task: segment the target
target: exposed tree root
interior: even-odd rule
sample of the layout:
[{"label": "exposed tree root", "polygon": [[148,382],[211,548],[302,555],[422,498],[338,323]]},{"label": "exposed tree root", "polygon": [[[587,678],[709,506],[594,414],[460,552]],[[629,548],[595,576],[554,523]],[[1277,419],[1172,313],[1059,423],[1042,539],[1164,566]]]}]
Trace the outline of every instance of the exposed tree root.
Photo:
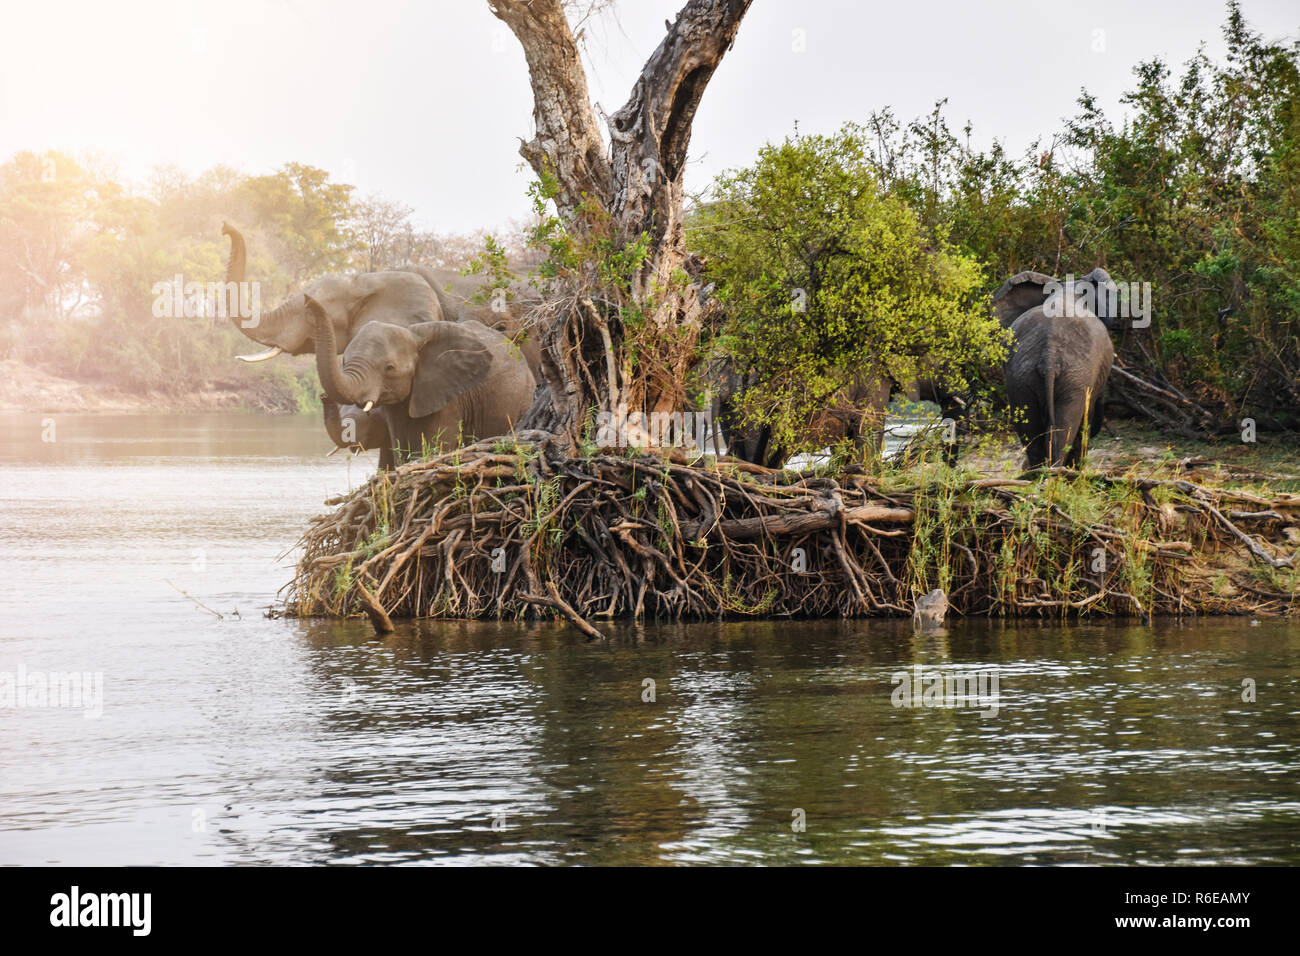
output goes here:
[{"label": "exposed tree root", "polygon": [[305,615],[369,615],[381,631],[392,617],[462,617],[563,615],[592,638],[598,618],[713,618],[725,616],[858,616],[911,614],[914,597],[941,586],[959,614],[1015,616],[1292,613],[1300,606],[1293,552],[1300,522],[1300,496],[1265,497],[1188,482],[1057,470],[1031,480],[972,477],[938,467],[920,471],[916,484],[887,490],[860,475],[795,474],[713,459],[690,464],[680,449],[667,454],[601,452],[588,457],[569,457],[544,433],[532,431],[509,441],[485,442],[377,476],[312,523],[288,596],[289,612]]}]

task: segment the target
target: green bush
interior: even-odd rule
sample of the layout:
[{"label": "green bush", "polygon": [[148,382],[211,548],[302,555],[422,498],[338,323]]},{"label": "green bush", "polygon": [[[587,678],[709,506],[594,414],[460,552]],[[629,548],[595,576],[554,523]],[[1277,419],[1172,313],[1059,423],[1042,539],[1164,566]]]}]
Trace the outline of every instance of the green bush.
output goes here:
[{"label": "green bush", "polygon": [[715,183],[713,200],[697,209],[688,223],[688,240],[704,257],[726,314],[715,341],[755,383],[738,396],[739,408],[751,424],[770,426],[777,444],[793,452],[815,448],[822,442],[807,424],[824,407],[859,405],[870,414],[881,410],[861,404],[869,399],[848,389],[886,380],[905,384],[925,375],[955,389],[965,387],[967,369],[998,362],[1004,354],[1004,333],[985,309],[978,293],[985,281],[977,262],[928,232],[904,197],[882,191],[867,156],[866,131],[850,124],[833,136],[793,136],[780,145],[763,147],[752,167],[723,174]]}]

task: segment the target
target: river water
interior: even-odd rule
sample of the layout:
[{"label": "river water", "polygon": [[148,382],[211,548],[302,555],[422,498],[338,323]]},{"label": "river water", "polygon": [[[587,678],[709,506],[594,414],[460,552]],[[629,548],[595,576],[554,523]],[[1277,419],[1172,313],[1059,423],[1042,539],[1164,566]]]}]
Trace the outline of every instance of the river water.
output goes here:
[{"label": "river water", "polygon": [[[1153,627],[957,622],[946,636],[915,638],[903,622],[750,622],[612,628],[612,641],[590,643],[564,624],[412,622],[378,640],[365,623],[265,618],[290,572],[289,550],[325,498],[364,480],[374,459],[322,458],[330,444],[315,419],[225,415],[2,415],[0,428],[0,864],[447,863],[1300,863],[1299,624],[1247,619],[1155,623]],[[900,696],[920,675],[984,675],[983,692],[942,707]]]}]

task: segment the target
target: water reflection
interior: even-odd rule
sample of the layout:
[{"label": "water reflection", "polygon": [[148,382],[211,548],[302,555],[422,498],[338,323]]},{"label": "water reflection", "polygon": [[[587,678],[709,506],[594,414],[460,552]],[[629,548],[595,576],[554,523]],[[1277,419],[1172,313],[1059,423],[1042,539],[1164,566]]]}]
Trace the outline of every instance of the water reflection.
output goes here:
[{"label": "water reflection", "polygon": [[[263,618],[289,568],[279,557],[326,498],[365,477],[369,464],[321,458],[329,443],[314,421],[249,417],[60,416],[56,449],[40,443],[39,417],[13,416],[0,423],[0,559],[7,587],[0,595],[0,674],[26,669],[103,671],[106,686],[102,720],[65,708],[0,708],[0,863],[446,862],[451,863],[1088,863],[1297,862],[1300,812],[1296,795],[1299,626],[1278,621],[1159,622],[1152,628],[958,622],[944,637],[915,637],[905,622],[747,622],[614,628],[609,644],[590,643],[562,624],[412,622],[380,640],[362,623]],[[999,710],[893,707],[891,675],[918,666],[950,672],[996,667]],[[1245,678],[1256,681],[1256,701],[1242,701]]]}]

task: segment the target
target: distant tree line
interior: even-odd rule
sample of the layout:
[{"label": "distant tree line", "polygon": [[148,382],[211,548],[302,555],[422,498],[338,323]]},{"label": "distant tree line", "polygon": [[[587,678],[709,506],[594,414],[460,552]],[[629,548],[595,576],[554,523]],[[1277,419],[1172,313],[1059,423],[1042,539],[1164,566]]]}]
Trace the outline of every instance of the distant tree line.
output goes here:
[{"label": "distant tree line", "polygon": [[[223,279],[228,248],[220,226],[225,219],[237,224],[249,239],[249,276],[260,282],[262,302],[273,303],[291,289],[325,273],[380,270],[411,262],[461,269],[484,247],[485,233],[440,234],[418,228],[408,206],[379,196],[359,197],[352,185],[334,182],[324,170],[292,162],[267,175],[251,176],[220,165],[192,178],[174,167],[157,167],[144,185],[127,182],[108,164],[52,151],[19,153],[0,166],[0,355],[80,379],[97,379],[136,391],[186,392],[198,385],[224,382],[253,385],[254,403],[269,407],[311,407],[316,390],[310,367],[243,368],[228,359],[247,343],[221,318],[158,318],[153,314],[154,284],[181,274],[187,282],[211,283]],[[522,226],[497,237],[509,255],[522,255]]]}]

